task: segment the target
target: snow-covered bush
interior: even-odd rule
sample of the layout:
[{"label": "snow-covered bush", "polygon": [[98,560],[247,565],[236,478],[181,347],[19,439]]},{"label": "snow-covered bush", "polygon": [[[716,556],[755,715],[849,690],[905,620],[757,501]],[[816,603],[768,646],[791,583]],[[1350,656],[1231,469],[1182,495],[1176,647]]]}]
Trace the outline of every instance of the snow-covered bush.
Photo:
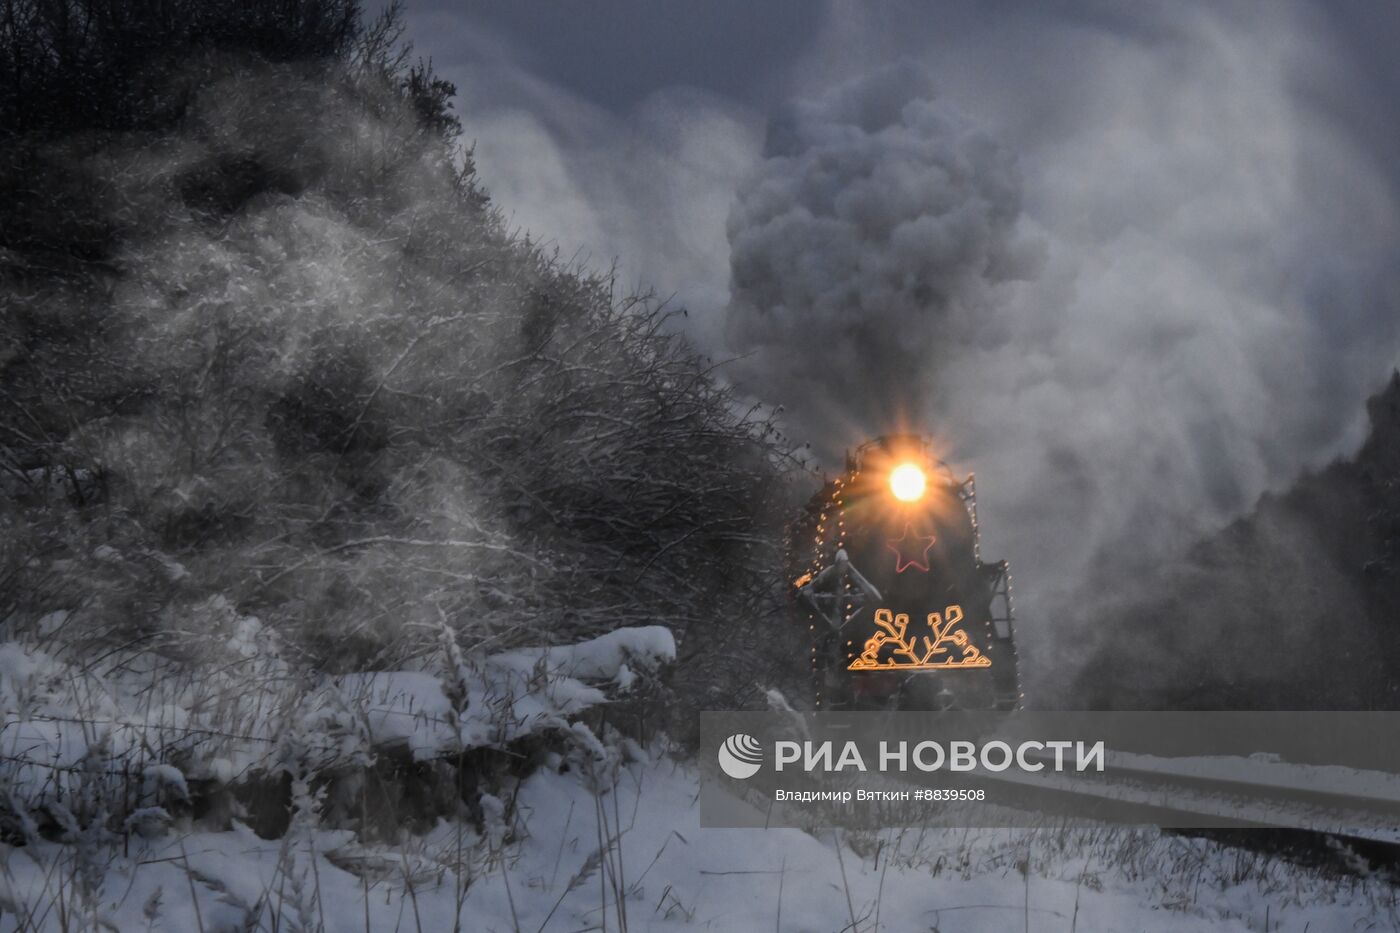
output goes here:
[{"label": "snow-covered bush", "polygon": [[[100,920],[95,900],[112,847],[222,826],[286,839],[276,858],[294,921],[322,908],[305,874],[320,833],[349,827],[364,841],[434,828],[443,817],[477,825],[498,851],[512,838],[516,788],[533,769],[582,772],[600,794],[657,729],[692,725],[711,688],[738,702],[759,683],[753,633],[774,627],[776,550],[790,461],[770,423],[743,407],[666,323],[671,310],[648,296],[617,296],[609,279],[582,272],[508,230],[479,186],[469,153],[456,150],[446,85],[395,51],[393,15],[363,28],[342,0],[136,5],[127,20],[74,26],[49,0],[23,0],[39,43],[59,44],[75,74],[29,89],[62,97],[83,80],[108,82],[109,107],[52,114],[1,89],[0,230],[0,782],[0,843],[73,846],[74,908]],[[165,58],[149,64],[104,55],[129,35],[166,36]],[[262,33],[238,41],[237,23],[313,30],[314,56]],[[220,882],[223,901],[254,922],[271,896]],[[27,40],[0,23],[0,60]],[[188,879],[215,888],[215,877],[186,865]]]},{"label": "snow-covered bush", "polygon": [[[664,326],[668,311],[646,297],[617,298],[610,281],[579,272],[508,232],[476,184],[469,155],[454,156],[441,131],[424,125],[423,74],[350,43],[332,57],[274,62],[204,53],[178,74],[180,117],[80,135],[14,135],[0,142],[0,187],[24,194],[0,206],[0,275],[7,311],[0,323],[0,463],[6,478],[0,577],[0,634],[76,660],[136,645],[199,670],[210,642],[197,610],[216,596],[276,634],[293,666],[345,671],[398,666],[436,654],[444,618],[467,654],[525,643],[565,644],[622,626],[663,624],[678,634],[686,653],[733,639],[766,610],[784,462],[768,424],[745,414],[707,366]],[[58,610],[68,614],[61,633],[38,633],[37,620]]]}]

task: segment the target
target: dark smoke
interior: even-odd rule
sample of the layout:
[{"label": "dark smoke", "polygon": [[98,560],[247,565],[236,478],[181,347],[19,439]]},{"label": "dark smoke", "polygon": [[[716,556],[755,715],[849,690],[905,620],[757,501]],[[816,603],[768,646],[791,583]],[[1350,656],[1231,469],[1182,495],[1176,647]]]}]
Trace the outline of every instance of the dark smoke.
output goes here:
[{"label": "dark smoke", "polygon": [[990,322],[1003,284],[1030,276],[1038,265],[1036,246],[1020,235],[1021,183],[1013,155],[937,98],[927,73],[903,62],[845,84],[818,99],[800,102],[771,123],[762,164],[741,188],[727,228],[731,247],[732,297],[726,324],[730,347],[744,358],[733,367],[734,380],[755,396],[786,407],[793,436],[828,456],[861,436],[903,426],[924,426],[940,408],[942,363],[968,345],[1000,342],[1006,335]]}]

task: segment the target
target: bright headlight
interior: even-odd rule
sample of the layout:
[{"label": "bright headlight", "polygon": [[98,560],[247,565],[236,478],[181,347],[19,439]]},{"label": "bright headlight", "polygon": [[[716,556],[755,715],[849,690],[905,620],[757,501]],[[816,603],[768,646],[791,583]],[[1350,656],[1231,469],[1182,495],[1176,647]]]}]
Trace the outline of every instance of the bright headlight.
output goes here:
[{"label": "bright headlight", "polygon": [[908,502],[916,501],[922,497],[925,489],[926,481],[924,473],[919,467],[911,463],[905,463],[896,467],[890,474],[890,487],[894,496],[901,501]]}]

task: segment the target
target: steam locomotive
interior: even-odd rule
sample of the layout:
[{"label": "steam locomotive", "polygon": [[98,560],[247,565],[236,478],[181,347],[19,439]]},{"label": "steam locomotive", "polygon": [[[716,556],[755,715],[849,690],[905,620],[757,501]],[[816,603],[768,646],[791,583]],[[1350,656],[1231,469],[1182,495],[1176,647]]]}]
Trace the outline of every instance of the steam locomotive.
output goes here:
[{"label": "steam locomotive", "polygon": [[818,709],[1015,709],[1021,701],[1014,637],[1010,573],[1006,561],[984,562],[980,556],[974,475],[959,480],[933,453],[928,438],[910,433],[879,437],[848,453],[845,472],[827,482],[807,505],[790,531],[789,565],[793,614],[809,629],[815,702]]}]

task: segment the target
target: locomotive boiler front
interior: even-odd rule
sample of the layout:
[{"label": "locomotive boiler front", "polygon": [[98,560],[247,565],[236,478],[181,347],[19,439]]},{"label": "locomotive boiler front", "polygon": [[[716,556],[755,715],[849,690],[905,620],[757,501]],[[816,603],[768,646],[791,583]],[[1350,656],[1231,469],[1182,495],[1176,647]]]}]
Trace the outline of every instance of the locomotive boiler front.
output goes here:
[{"label": "locomotive boiler front", "polygon": [[848,456],[847,470],[815,495],[794,531],[794,558],[805,552],[809,559],[793,563],[794,605],[811,633],[811,655],[817,706],[826,708],[1011,709],[1020,701],[1013,636],[1009,574],[1005,562],[983,563],[979,551],[974,477],[959,480],[932,454],[928,440],[918,435],[895,435],[875,439]]}]

